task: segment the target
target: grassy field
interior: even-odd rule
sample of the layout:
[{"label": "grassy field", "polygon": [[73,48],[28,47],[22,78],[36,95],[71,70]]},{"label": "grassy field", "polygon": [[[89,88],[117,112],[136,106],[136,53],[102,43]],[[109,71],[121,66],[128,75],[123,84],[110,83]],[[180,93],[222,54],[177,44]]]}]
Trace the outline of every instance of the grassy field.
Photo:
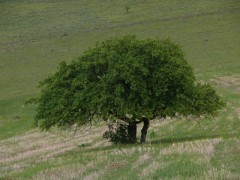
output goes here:
[{"label": "grassy field", "polygon": [[[240,34],[240,0],[235,0],[180,0],[138,0],[134,1],[118,0],[93,1],[79,0],[0,0],[0,179],[113,179],[215,179],[240,179]],[[152,125],[148,135],[148,144],[141,145],[114,146],[102,140],[102,134],[105,128],[104,124],[88,129],[82,129],[74,136],[72,132],[59,132],[55,130],[48,132],[42,132],[33,128],[34,107],[23,103],[40,92],[37,88],[38,82],[56,70],[58,63],[64,60],[69,62],[97,42],[112,36],[120,36],[125,34],[135,34],[140,38],[170,38],[181,46],[185,53],[188,61],[193,67],[198,81],[210,82],[227,103],[226,108],[221,111],[218,117],[210,119],[193,120],[189,119],[179,120],[169,119],[155,121]],[[127,14],[126,5],[130,8]]]}]

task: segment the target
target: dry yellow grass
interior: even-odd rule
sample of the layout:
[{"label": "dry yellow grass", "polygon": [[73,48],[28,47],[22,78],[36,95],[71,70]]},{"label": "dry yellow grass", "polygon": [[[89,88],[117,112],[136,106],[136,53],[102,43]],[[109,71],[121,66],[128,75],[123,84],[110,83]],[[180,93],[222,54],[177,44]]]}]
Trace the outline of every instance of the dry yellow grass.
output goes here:
[{"label": "dry yellow grass", "polygon": [[155,172],[157,169],[162,168],[163,168],[163,165],[161,165],[161,162],[154,161],[150,163],[147,167],[143,168],[143,169],[140,174],[140,179],[146,179],[146,176],[148,176]]},{"label": "dry yellow grass", "polygon": [[237,116],[240,120],[240,107],[237,107],[239,108],[235,108],[237,109],[235,110],[237,114]]},{"label": "dry yellow grass", "polygon": [[151,157],[149,153],[147,152],[145,153],[143,154],[145,155],[139,156],[139,157],[137,161],[133,164],[133,169],[136,169],[141,165],[151,160]]},{"label": "dry yellow grass", "polygon": [[211,79],[210,81],[217,86],[225,89],[229,89],[233,90],[237,92],[240,92],[240,74],[236,74],[231,76],[226,76],[216,77],[215,79]]},{"label": "dry yellow grass", "polygon": [[226,167],[221,169],[220,170],[215,168],[212,168],[208,170],[208,171],[204,173],[203,178],[204,179],[208,180],[208,179],[212,180],[217,179],[226,180],[224,179],[229,180],[239,180],[239,175],[231,172],[229,169],[228,171]]},{"label": "dry yellow grass", "polygon": [[181,153],[179,154],[186,153],[196,153],[210,155],[214,152],[214,146],[222,141],[222,139],[218,138],[214,139],[204,140],[198,140],[190,142],[176,143],[172,144],[171,146],[160,151],[160,155],[167,155],[173,153]]},{"label": "dry yellow grass", "polygon": [[[174,143],[166,147],[157,148],[157,147],[150,144],[146,146],[140,146],[121,148],[115,148],[105,151],[90,151],[86,157],[92,157],[86,164],[78,161],[68,164],[64,164],[64,158],[54,158],[58,155],[63,154],[67,151],[77,149],[79,143],[86,143],[90,142],[94,145],[85,148],[94,149],[95,147],[109,144],[104,141],[93,142],[95,138],[99,139],[105,129],[101,127],[99,128],[92,128],[90,137],[85,135],[90,134],[90,132],[78,133],[73,137],[63,133],[61,137],[57,134],[42,132],[38,130],[33,130],[26,133],[21,136],[0,141],[1,156],[0,161],[2,173],[9,175],[16,172],[19,172],[34,164],[32,163],[51,161],[57,162],[58,166],[43,170],[33,176],[33,179],[42,180],[47,179],[51,180],[64,179],[84,179],[88,180],[101,179],[110,172],[125,167],[128,163],[128,157],[136,156],[137,157],[131,165],[132,172],[137,171],[139,174],[138,179],[146,179],[151,178],[154,173],[167,167],[172,163],[172,160],[164,162],[163,157],[168,157],[176,154],[180,157],[185,154],[194,155],[192,156],[198,155],[198,157],[194,159],[196,164],[203,164],[210,168],[208,171],[204,172],[203,177],[205,179],[214,179],[222,177],[227,177],[230,179],[235,179],[240,176],[227,170],[227,167],[220,170],[218,169],[211,168],[210,161],[215,152],[215,147],[224,140],[220,138]],[[109,156],[122,156],[126,158],[115,162],[109,161]],[[180,175],[171,179],[182,179]],[[96,169],[97,166],[102,167]]]},{"label": "dry yellow grass", "polygon": [[[171,159],[167,161],[162,157],[168,157],[175,156],[180,157],[187,154],[194,157],[193,159],[194,163],[208,167],[209,170],[204,172],[203,177],[205,179],[212,179],[223,176],[232,179],[240,176],[233,173],[226,168],[220,169],[222,170],[212,168],[210,161],[214,155],[216,146],[224,140],[221,138],[207,139],[181,142],[168,144],[169,145],[159,147],[153,144],[149,144],[141,146],[129,146],[118,148],[111,148],[106,150],[92,151],[86,154],[80,154],[80,156],[86,156],[87,163],[84,163],[75,161],[69,164],[64,161],[64,154],[68,151],[79,150],[79,144],[91,143],[91,146],[83,147],[84,150],[93,150],[98,147],[110,146],[110,143],[102,140],[102,134],[107,128],[104,126],[84,130],[77,132],[74,136],[72,132],[61,131],[45,132],[35,129],[18,136],[0,141],[0,171],[1,175],[11,175],[42,162],[53,162],[58,165],[55,167],[47,168],[37,173],[32,177],[35,179],[48,179],[52,180],[59,179],[101,179],[113,171],[123,168],[128,164],[128,159],[136,157],[130,166],[131,172],[139,172],[138,179],[145,179],[153,177],[154,173],[164,170],[164,168],[169,168],[169,165],[176,159]],[[151,124],[154,125],[150,130],[157,130],[158,125],[168,123],[164,121],[156,121]],[[109,157],[120,157],[124,158],[115,162],[109,161]],[[182,179],[180,175],[171,179]],[[175,120],[171,120],[170,122],[175,122]],[[238,109],[236,111],[238,114]]]},{"label": "dry yellow grass", "polygon": [[86,129],[84,131],[80,131],[73,136],[73,133],[69,134],[69,132],[64,131],[58,132],[43,132],[39,130],[35,129],[25,133],[25,134],[6,139],[0,141],[0,158],[1,174],[20,171],[27,167],[31,165],[32,162],[41,162],[50,161],[56,156],[64,153],[71,150],[77,149],[79,144],[83,144],[90,143],[94,147],[107,145],[104,141],[100,141],[96,142],[93,140],[98,139],[103,136],[102,135],[105,130],[105,127],[96,128]]}]

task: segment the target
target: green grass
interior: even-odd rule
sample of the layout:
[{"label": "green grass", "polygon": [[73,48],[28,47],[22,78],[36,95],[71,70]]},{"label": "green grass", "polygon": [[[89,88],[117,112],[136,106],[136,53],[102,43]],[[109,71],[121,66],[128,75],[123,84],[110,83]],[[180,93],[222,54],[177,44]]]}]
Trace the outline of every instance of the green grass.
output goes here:
[{"label": "green grass", "polygon": [[[41,177],[41,173],[45,170],[49,177],[54,177],[54,172],[57,177],[64,178],[60,170],[65,168],[66,175],[70,175],[71,169],[82,167],[98,158],[95,165],[89,165],[78,177],[86,177],[93,178],[99,176],[100,179],[109,179],[113,177],[121,179],[138,179],[144,177],[154,179],[169,179],[173,178],[182,179],[212,179],[239,179],[240,175],[239,153],[240,123],[240,93],[239,89],[240,73],[240,20],[240,0],[201,0],[197,1],[189,0],[147,0],[131,1],[121,0],[117,1],[107,0],[103,1],[95,0],[91,2],[84,0],[34,0],[0,0],[0,141],[8,147],[8,141],[13,143],[10,138],[21,137],[33,127],[34,107],[25,105],[25,101],[39,93],[36,87],[40,81],[55,71],[59,62],[64,60],[68,62],[77,57],[85,50],[93,46],[97,42],[113,36],[118,36],[126,34],[135,34],[140,38],[170,38],[181,46],[186,54],[187,59],[194,69],[196,76],[199,81],[211,82],[227,103],[226,108],[214,119],[210,118],[202,120],[172,120],[168,122],[159,122],[159,126],[154,126],[149,132],[148,140],[151,144],[133,146],[85,147],[61,154],[44,162],[38,162],[38,157],[8,164],[3,164],[9,171],[2,170],[0,164],[0,177],[19,177],[23,179],[37,177]],[[216,139],[222,139],[219,143],[213,145],[213,154],[200,153],[196,150],[181,152],[182,145],[192,149],[191,143],[197,146],[200,142],[206,145]],[[147,153],[150,158],[134,168],[140,157]],[[27,166],[23,170],[15,171],[10,168],[22,163]],[[165,151],[169,153],[166,157],[158,154]],[[94,143],[98,142],[101,136],[93,138]],[[135,148],[134,152],[131,156],[123,153],[130,152]],[[129,13],[126,13],[125,6],[130,6]],[[18,144],[9,147],[18,149]],[[119,148],[120,154],[114,154]],[[206,158],[210,161],[200,161]],[[19,153],[16,149],[15,153]]]}]

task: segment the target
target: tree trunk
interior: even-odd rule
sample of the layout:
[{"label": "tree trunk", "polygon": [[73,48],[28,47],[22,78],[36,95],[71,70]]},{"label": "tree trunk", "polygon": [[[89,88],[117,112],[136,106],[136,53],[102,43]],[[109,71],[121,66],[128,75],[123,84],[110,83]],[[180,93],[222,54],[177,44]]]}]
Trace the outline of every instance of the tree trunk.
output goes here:
[{"label": "tree trunk", "polygon": [[136,135],[137,131],[137,126],[135,122],[131,122],[133,123],[129,123],[128,128],[128,134],[130,142],[131,143],[136,143],[137,141]]},{"label": "tree trunk", "polygon": [[148,119],[146,118],[143,119],[144,124],[142,129],[141,132],[141,143],[145,143],[146,141],[147,131],[149,127],[149,123],[150,124]]}]

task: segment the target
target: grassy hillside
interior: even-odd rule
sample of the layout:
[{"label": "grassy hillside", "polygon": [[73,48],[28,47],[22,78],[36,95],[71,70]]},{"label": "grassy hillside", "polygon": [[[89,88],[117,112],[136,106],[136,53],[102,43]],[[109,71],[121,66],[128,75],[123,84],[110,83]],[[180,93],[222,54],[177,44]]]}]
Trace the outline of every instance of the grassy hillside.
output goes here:
[{"label": "grassy hillside", "polygon": [[[239,157],[240,147],[240,55],[240,0],[201,0],[197,1],[189,0],[140,0],[132,1],[120,0],[116,1],[112,0],[99,1],[73,0],[0,0],[0,177],[29,178],[39,179],[49,177],[57,179],[67,177],[72,178],[77,177],[89,179],[110,179],[114,177],[121,179],[128,177],[132,179],[146,178],[207,179],[240,179],[240,161]],[[119,36],[124,34],[135,34],[140,38],[170,38],[182,46],[188,61],[193,67],[199,81],[211,82],[227,103],[226,108],[214,119],[157,121],[150,130],[148,138],[149,143],[143,146],[112,146],[100,139],[105,127],[93,128],[92,137],[86,138],[84,133],[91,133],[83,129],[74,137],[66,132],[55,132],[45,133],[32,129],[34,110],[34,106],[25,106],[24,102],[38,93],[37,84],[50,73],[54,72],[59,62],[64,60],[68,62],[77,57],[86,49],[93,46],[97,42],[112,36]],[[87,147],[81,147],[78,145],[87,143]],[[130,8],[127,14],[126,5]]]}]

